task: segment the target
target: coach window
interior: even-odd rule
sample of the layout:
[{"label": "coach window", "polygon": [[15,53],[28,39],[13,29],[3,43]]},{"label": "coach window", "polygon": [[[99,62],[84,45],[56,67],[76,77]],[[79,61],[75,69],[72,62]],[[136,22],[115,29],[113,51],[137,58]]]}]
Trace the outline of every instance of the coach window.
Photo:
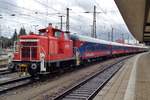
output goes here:
[{"label": "coach window", "polygon": [[90,47],[88,45],[86,48],[86,52],[90,52]]},{"label": "coach window", "polygon": [[61,32],[57,31],[55,31],[55,37],[60,38],[61,36]]},{"label": "coach window", "polygon": [[104,49],[104,44],[101,44],[101,49],[104,50],[105,48]]}]

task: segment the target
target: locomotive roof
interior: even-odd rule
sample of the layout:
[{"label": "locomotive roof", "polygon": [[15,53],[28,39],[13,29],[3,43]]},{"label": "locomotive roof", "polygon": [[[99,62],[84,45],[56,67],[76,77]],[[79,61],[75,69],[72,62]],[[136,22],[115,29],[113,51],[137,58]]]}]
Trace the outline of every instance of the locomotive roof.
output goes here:
[{"label": "locomotive roof", "polygon": [[74,34],[71,34],[71,38],[83,41],[91,42],[96,43],[106,44],[120,46],[133,47],[144,48],[148,48],[144,46],[145,47],[141,46],[133,45],[123,44],[115,42],[108,41],[100,39],[98,39],[87,36],[80,35],[76,33],[72,33]]}]

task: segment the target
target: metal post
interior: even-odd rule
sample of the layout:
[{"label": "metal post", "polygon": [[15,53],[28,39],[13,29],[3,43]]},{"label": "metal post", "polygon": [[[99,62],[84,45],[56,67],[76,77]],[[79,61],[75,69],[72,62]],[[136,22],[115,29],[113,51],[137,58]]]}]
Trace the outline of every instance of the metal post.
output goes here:
[{"label": "metal post", "polygon": [[0,49],[2,49],[2,45],[1,34],[1,23],[0,25]]},{"label": "metal post", "polygon": [[96,32],[96,6],[94,6],[93,19],[93,32],[92,37],[96,38],[97,37]]},{"label": "metal post", "polygon": [[[2,35],[2,30],[1,25],[0,23],[0,40]],[[1,39],[0,41],[0,47],[2,50],[2,41]],[[4,18],[2,17],[4,16],[0,15],[0,19]]]},{"label": "metal post", "polygon": [[1,32],[2,34],[1,29],[1,23],[0,26],[0,38],[1,36]]},{"label": "metal post", "polygon": [[110,32],[108,32],[108,41],[110,41]]},{"label": "metal post", "polygon": [[91,35],[89,36],[94,37],[92,36],[93,32],[93,25],[90,25],[91,29]]},{"label": "metal post", "polygon": [[112,26],[111,38],[112,43],[113,41],[113,30],[114,30]]},{"label": "metal post", "polygon": [[59,16],[60,18],[60,28],[62,31],[63,27],[63,21],[62,17],[65,17],[63,16]]},{"label": "metal post", "polygon": [[36,27],[40,26],[38,25],[34,25],[33,24],[34,28],[36,34]]},{"label": "metal post", "polygon": [[124,34],[122,32],[121,36],[122,34],[122,44],[124,40]]},{"label": "metal post", "polygon": [[69,8],[67,8],[67,12],[66,17],[67,15],[66,20],[66,31],[69,32],[69,27],[70,29],[69,24]]},{"label": "metal post", "polygon": [[128,45],[129,43],[129,34],[128,36]]}]

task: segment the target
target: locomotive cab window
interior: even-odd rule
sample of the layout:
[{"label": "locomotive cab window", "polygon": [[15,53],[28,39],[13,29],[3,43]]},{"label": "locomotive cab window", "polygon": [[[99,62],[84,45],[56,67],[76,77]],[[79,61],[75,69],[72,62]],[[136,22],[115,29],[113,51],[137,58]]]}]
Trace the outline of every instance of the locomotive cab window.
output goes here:
[{"label": "locomotive cab window", "polygon": [[39,31],[39,35],[44,35],[45,32]]},{"label": "locomotive cab window", "polygon": [[46,29],[40,29],[39,31],[39,35],[44,35],[46,33]]},{"label": "locomotive cab window", "polygon": [[55,31],[55,35],[54,33],[55,37],[60,38],[61,36],[61,32],[57,31]]}]

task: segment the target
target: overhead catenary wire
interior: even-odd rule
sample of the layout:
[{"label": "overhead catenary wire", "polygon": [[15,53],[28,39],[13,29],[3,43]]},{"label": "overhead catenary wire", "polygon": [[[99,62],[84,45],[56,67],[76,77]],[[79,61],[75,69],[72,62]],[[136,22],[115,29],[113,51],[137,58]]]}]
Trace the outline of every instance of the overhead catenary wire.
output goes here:
[{"label": "overhead catenary wire", "polygon": [[[33,12],[37,12],[34,10],[33,10],[22,7],[9,3],[5,1],[1,1],[4,2],[12,6],[23,9],[29,11],[33,13]],[[33,16],[25,14],[28,16],[32,16],[31,17]],[[34,0],[37,1],[40,3],[38,0]],[[38,12],[42,14],[44,13]],[[58,14],[60,13],[55,13]],[[45,6],[46,6],[46,5],[45,4]],[[52,12],[52,14],[53,14],[53,13]],[[41,20],[42,20],[42,19],[41,18]]]},{"label": "overhead catenary wire", "polygon": [[[63,15],[63,14],[58,12],[57,13],[39,12],[39,11],[37,12],[36,10],[27,9],[28,8],[21,7],[17,5],[5,1],[1,1],[0,3],[2,2],[3,3],[20,9],[26,10],[27,12],[30,12],[31,14],[28,13],[28,14],[21,14],[18,12],[17,11],[12,11],[16,13],[19,13],[20,15],[23,15],[27,17],[27,16],[30,17],[30,19],[32,19],[35,18],[35,20],[39,19],[38,21],[42,20],[41,21],[44,21],[45,20],[46,23],[48,22],[48,20],[51,21],[51,19],[57,19],[56,16],[58,16],[58,15]],[[45,19],[37,17],[38,16],[38,14],[42,14],[40,16],[42,15],[45,16]],[[49,19],[50,16],[49,15],[53,16],[53,18]],[[9,10],[6,7],[5,9]],[[37,14],[37,16],[35,14]],[[10,10],[11,11],[12,9]],[[21,17],[21,16],[18,16]],[[55,16],[55,15],[57,15]],[[55,16],[55,18],[54,17]],[[51,7],[52,8],[52,7]],[[4,8],[3,8],[4,9]],[[48,10],[47,11],[48,11]],[[16,14],[17,15],[17,14]],[[27,18],[26,18],[27,19]],[[29,19],[29,18],[28,18]],[[47,25],[47,24],[46,25]]]},{"label": "overhead catenary wire", "polygon": [[[4,3],[3,4],[12,6],[12,7],[24,10],[33,14],[37,14],[46,15],[47,13],[46,12],[38,11],[40,10],[36,11],[38,10],[33,10],[23,7],[16,5],[12,3],[10,3],[6,1],[0,1],[0,3]],[[57,12],[55,13],[49,13],[47,14],[50,15],[54,15],[61,14],[63,13]],[[11,10],[12,10],[12,9],[11,8]]]},{"label": "overhead catenary wire", "polygon": [[[2,0],[4,1],[0,1],[0,3],[2,2],[3,4],[11,6],[14,8],[18,8],[15,10],[19,10],[15,12],[18,13],[15,15],[22,15],[20,16],[19,17],[27,19],[27,20],[30,19],[36,22],[45,21],[45,20],[41,18],[41,15],[46,16],[48,16],[45,18],[52,16],[54,17],[51,17],[52,18],[48,20],[52,21],[50,20],[53,19],[57,19],[55,20],[59,19],[57,18],[60,13],[59,13],[60,11],[54,8],[52,7],[54,6],[49,6],[48,3],[43,2],[39,0],[34,0],[35,2],[41,5],[47,9],[49,10],[50,8],[53,12],[54,10],[54,13],[49,13],[48,11],[48,14],[45,10],[45,12],[39,10],[38,12],[38,10],[34,10],[20,6],[21,5],[17,5],[11,2],[6,1]],[[106,15],[106,17],[108,20],[109,22],[110,18],[114,19],[111,17],[110,16],[110,15],[103,10],[100,6],[100,5],[96,0],[95,2],[97,3],[95,3],[97,7],[98,8],[100,8],[97,10],[101,9],[100,12],[101,10],[102,14]],[[82,23],[82,21],[78,21],[77,19],[77,22],[73,22],[73,24],[71,21],[73,20],[76,18],[71,16],[74,16],[71,14],[75,14],[74,15],[78,13],[85,13],[83,12],[78,12],[78,11],[75,13],[71,11],[70,10],[71,15],[70,13],[70,19],[72,20],[69,22],[72,23],[71,25],[79,22]],[[29,14],[23,14],[19,13],[19,11],[20,9],[27,12]],[[61,15],[64,15],[64,13],[61,13]],[[99,22],[99,20],[96,21]],[[85,17],[84,15],[83,17]],[[82,14],[81,15],[82,17]]]},{"label": "overhead catenary wire", "polygon": [[[44,20],[46,19],[44,19],[40,16],[37,15],[39,14],[30,15],[32,14],[19,13],[21,12],[15,11],[10,9],[5,7],[6,8],[0,7],[1,9],[5,10],[5,14],[9,15],[7,16],[3,16],[5,17],[9,17],[7,18],[11,17],[15,17],[15,16],[20,18],[21,16],[21,18],[29,20],[30,19],[29,23],[30,22],[32,21],[36,22],[40,22]],[[50,16],[45,16],[49,18],[47,19],[50,20],[49,17],[52,18],[56,18],[54,19],[58,18],[54,15]],[[13,16],[10,15],[14,14],[13,15]],[[41,18],[40,19],[40,17],[41,17]]]},{"label": "overhead catenary wire", "polygon": [[60,12],[60,11],[50,6],[48,6],[48,0],[47,0],[47,4],[45,4],[38,0],[33,0],[36,2],[47,8],[49,8],[55,11]]}]

